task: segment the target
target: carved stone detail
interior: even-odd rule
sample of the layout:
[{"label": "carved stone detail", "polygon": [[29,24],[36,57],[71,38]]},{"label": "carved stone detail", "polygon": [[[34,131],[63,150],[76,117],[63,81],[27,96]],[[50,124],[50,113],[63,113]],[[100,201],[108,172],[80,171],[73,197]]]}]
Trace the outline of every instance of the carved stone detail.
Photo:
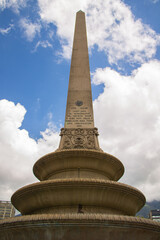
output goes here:
[{"label": "carved stone detail", "polygon": [[61,135],[60,149],[99,149],[98,140],[97,135],[98,137],[98,129],[96,128],[82,128],[84,129],[78,128],[73,128],[69,129],[65,128],[62,128],[61,130],[60,137]]}]

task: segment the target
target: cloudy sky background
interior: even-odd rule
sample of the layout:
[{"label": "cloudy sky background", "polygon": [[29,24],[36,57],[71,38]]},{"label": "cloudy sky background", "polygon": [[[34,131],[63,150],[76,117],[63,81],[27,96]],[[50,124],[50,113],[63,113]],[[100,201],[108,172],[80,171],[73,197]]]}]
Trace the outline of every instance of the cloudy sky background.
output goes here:
[{"label": "cloudy sky background", "polygon": [[0,199],[9,200],[13,192],[22,186],[37,181],[32,172],[32,166],[39,157],[56,149],[59,143],[59,132],[64,123],[65,109],[67,94],[71,53],[76,12],[81,9],[86,12],[86,16],[92,85],[94,105],[95,125],[100,131],[99,141],[103,150],[118,157],[125,166],[125,175],[119,180],[138,188],[145,194],[147,201],[160,200],[160,24],[160,0],[154,0],[115,0],[36,0],[0,0],[0,92],[1,96],[0,105]]}]

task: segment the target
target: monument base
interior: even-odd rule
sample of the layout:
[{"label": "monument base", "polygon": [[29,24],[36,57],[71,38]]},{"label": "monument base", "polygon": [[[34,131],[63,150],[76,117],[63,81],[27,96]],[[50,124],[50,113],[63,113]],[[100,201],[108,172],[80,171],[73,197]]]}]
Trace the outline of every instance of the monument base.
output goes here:
[{"label": "monument base", "polygon": [[57,214],[53,215],[47,214],[35,215],[31,215],[6,219],[0,221],[0,239],[3,240],[125,240],[160,240],[160,223],[155,222],[151,220],[146,219],[137,217],[132,217],[117,215],[93,214],[80,214]]}]

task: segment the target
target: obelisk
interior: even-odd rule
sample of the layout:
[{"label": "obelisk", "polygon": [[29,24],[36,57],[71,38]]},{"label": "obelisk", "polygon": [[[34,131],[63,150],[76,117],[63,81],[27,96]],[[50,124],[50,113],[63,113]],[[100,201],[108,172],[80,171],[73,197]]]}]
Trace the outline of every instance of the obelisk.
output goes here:
[{"label": "obelisk", "polygon": [[71,64],[69,82],[67,103],[66,110],[65,122],[64,127],[61,132],[61,136],[60,149],[82,148],[89,149],[98,149],[100,150],[97,136],[98,136],[97,128],[94,128],[94,119],[93,114],[92,95],[91,86],[90,71],[89,62],[88,47],[87,38],[85,16],[85,12],[79,11],[76,16],[76,20],[74,38],[73,44]]},{"label": "obelisk", "polygon": [[76,21],[74,39],[72,53],[72,58],[71,63],[69,83],[67,103],[66,111],[65,124],[65,128],[94,128],[93,114],[92,99],[91,86],[90,73],[89,62],[88,49],[86,29],[85,16],[84,12],[80,11],[77,14]]},{"label": "obelisk", "polygon": [[91,86],[86,32],[85,15],[81,10],[77,14],[69,83],[68,96],[67,102],[65,124],[61,131],[61,139],[59,148],[55,151],[41,157],[35,164],[33,168],[34,175],[41,181],[23,187],[15,192],[11,199],[14,206],[21,212],[23,216],[0,221],[0,240],[83,240],[105,240],[160,240],[160,224],[149,220],[135,217],[135,214],[142,208],[145,203],[145,197],[140,191],[128,185],[117,182],[122,176],[124,172],[123,164],[115,157],[102,151],[99,147],[97,130],[94,126],[92,102]]}]

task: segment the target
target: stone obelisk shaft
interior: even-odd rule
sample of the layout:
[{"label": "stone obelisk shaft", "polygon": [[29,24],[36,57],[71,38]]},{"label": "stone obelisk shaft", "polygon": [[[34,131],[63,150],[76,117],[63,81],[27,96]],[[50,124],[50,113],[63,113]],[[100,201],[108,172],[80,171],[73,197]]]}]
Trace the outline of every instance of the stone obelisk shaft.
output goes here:
[{"label": "stone obelisk shaft", "polygon": [[66,111],[65,124],[60,133],[61,139],[60,143],[59,150],[70,149],[93,149],[100,150],[98,140],[98,133],[97,128],[94,127],[93,111],[92,100],[91,86],[90,73],[89,62],[88,49],[86,29],[85,14],[83,11],[78,11],[76,17],[75,32],[73,45],[71,65],[69,83],[67,103]]},{"label": "stone obelisk shaft", "polygon": [[76,21],[74,39],[73,45],[71,65],[69,83],[67,103],[66,111],[65,124],[64,128],[94,128],[93,112],[91,87],[90,72],[89,64],[88,47],[87,40],[86,27],[85,16],[84,12],[78,11],[76,16]]}]

